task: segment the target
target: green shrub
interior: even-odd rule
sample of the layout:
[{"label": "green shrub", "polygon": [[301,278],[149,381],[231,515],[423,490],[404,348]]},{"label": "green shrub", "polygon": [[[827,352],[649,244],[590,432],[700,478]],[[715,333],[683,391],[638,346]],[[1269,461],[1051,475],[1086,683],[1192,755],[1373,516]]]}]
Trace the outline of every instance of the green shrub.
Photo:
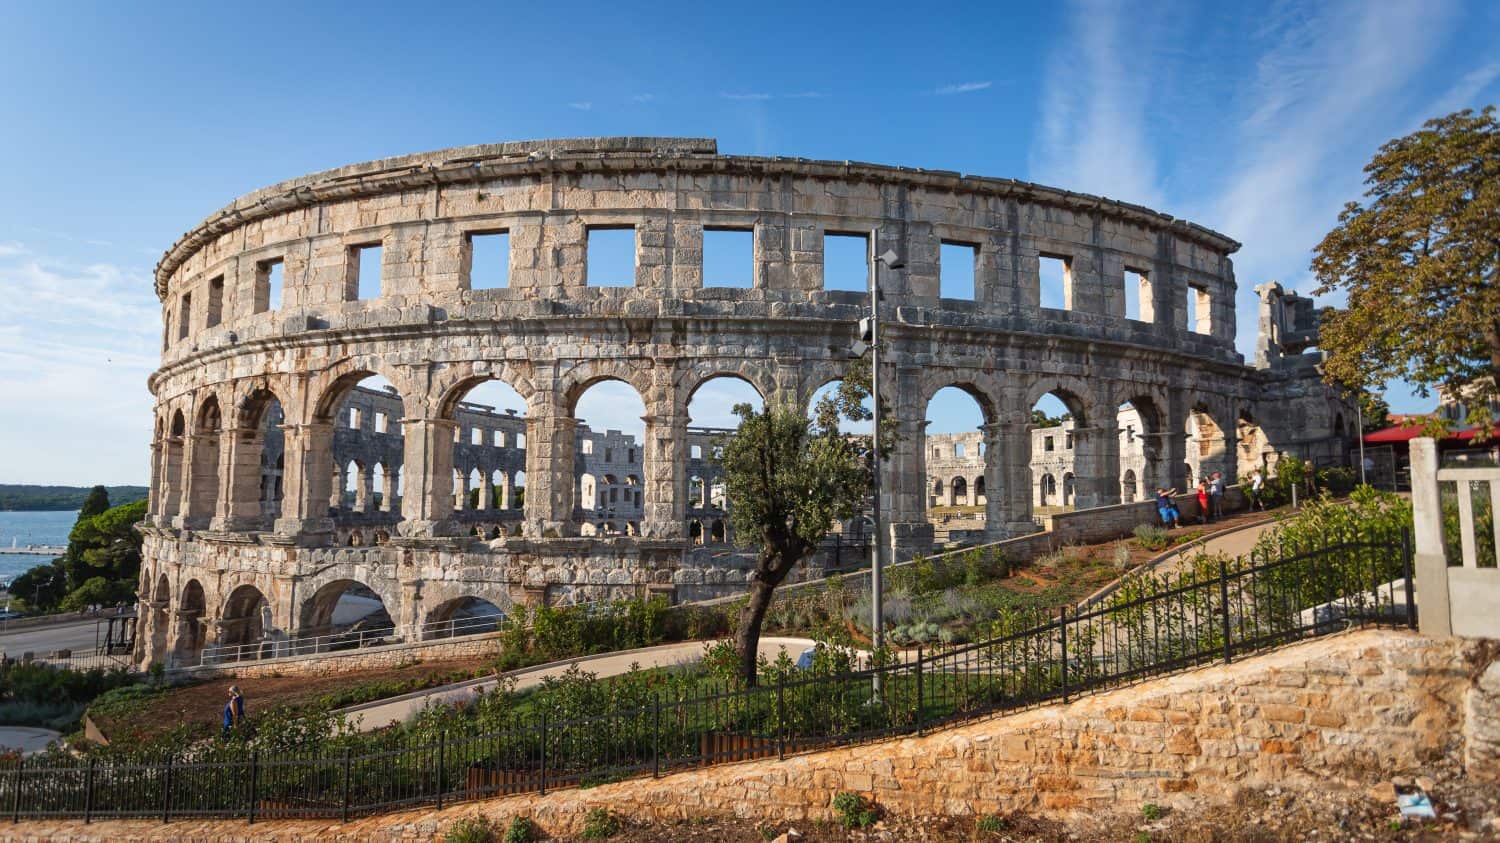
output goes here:
[{"label": "green shrub", "polygon": [[1173,544],[1169,531],[1165,528],[1150,524],[1137,525],[1133,531],[1136,543],[1141,547],[1148,550],[1157,551],[1164,550]]},{"label": "green shrub", "polygon": [[1141,813],[1144,819],[1148,821],[1156,821],[1162,818],[1165,812],[1162,807],[1154,803],[1146,803],[1141,806]]},{"label": "green shrub", "polygon": [[1003,832],[1006,826],[1006,822],[1002,817],[992,814],[980,816],[976,822],[976,830],[981,832],[997,834]]},{"label": "green shrub", "polygon": [[620,831],[620,825],[618,819],[605,808],[593,808],[586,814],[584,826],[581,836],[588,839],[602,839],[612,837]]},{"label": "green shrub", "polygon": [[495,839],[497,830],[494,824],[488,817],[481,815],[477,815],[456,821],[443,836],[444,843],[492,843]]},{"label": "green shrub", "polygon": [[868,803],[864,796],[851,792],[839,792],[833,799],[833,807],[840,823],[845,829],[862,828],[870,826],[877,820],[877,814],[873,806]]},{"label": "green shrub", "polygon": [[540,838],[540,830],[530,818],[522,816],[515,816],[507,828],[501,843],[530,843]]}]

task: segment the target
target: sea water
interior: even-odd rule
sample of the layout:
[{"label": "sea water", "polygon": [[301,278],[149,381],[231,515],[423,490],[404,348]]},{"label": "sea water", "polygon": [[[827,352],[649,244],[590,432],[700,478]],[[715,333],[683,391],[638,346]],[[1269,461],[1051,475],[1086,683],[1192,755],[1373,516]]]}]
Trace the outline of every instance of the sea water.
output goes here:
[{"label": "sea water", "polygon": [[69,534],[77,519],[77,511],[0,511],[0,585],[6,584],[16,576],[35,566],[51,563],[53,557],[48,556],[10,553],[12,545],[23,548],[28,545],[63,546],[67,544]]}]

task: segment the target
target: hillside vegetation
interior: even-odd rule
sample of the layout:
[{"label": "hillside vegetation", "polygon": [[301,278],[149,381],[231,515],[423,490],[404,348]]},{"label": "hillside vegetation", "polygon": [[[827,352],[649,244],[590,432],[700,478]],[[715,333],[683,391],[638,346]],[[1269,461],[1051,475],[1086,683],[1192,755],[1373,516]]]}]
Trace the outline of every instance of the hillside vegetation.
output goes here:
[{"label": "hillside vegetation", "polygon": [[[92,487],[54,486],[15,484],[0,484],[0,511],[71,511],[80,509],[90,493]],[[144,486],[111,486],[105,488],[110,500],[118,504],[123,504],[146,499],[149,489]]]}]

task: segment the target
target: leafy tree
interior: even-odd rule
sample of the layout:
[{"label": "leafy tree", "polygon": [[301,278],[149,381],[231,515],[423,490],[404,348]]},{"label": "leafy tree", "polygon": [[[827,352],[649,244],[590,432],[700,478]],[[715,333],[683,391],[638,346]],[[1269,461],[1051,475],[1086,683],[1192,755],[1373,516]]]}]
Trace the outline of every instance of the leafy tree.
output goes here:
[{"label": "leafy tree", "polygon": [[8,592],[15,598],[19,598],[31,609],[39,611],[48,611],[55,608],[67,592],[67,573],[57,559],[52,562],[35,566],[13,579],[8,587]]},{"label": "leafy tree", "polygon": [[1494,419],[1488,402],[1500,397],[1500,278],[1500,126],[1493,105],[1476,114],[1469,109],[1428,121],[1419,131],[1384,144],[1366,168],[1366,206],[1351,201],[1340,215],[1339,224],[1316,248],[1311,267],[1320,281],[1319,295],[1342,289],[1348,293],[1348,308],[1325,314],[1319,344],[1330,353],[1325,375],[1330,382],[1365,385],[1403,377],[1425,394],[1440,386],[1465,400],[1477,429],[1486,433]]},{"label": "leafy tree", "polygon": [[1356,394],[1356,399],[1359,403],[1362,415],[1363,427],[1361,433],[1366,434],[1390,427],[1392,423],[1389,414],[1389,405],[1382,396],[1370,392],[1362,391]]},{"label": "leafy tree", "polygon": [[1071,414],[1066,413],[1059,417],[1052,417],[1047,415],[1045,411],[1038,409],[1031,410],[1031,425],[1038,428],[1060,427],[1062,423],[1069,418]]},{"label": "leafy tree", "polygon": [[795,405],[769,403],[759,413],[746,403],[733,408],[741,421],[734,435],[722,441],[722,462],[729,499],[735,502],[730,514],[737,543],[759,546],[748,599],[740,614],[736,637],[741,679],[747,686],[756,684],[758,640],[774,591],[796,565],[813,553],[836,520],[851,517],[858,505],[865,501],[871,489],[870,438],[842,434],[838,428],[840,417],[859,419],[869,417],[861,405],[866,392],[860,372],[850,371],[837,394],[821,399],[811,420]]},{"label": "leafy tree", "polygon": [[95,485],[89,492],[79,511],[78,520],[89,518],[102,513],[110,508],[109,496],[105,487],[101,485]]},{"label": "leafy tree", "polygon": [[60,561],[67,574],[68,590],[78,590],[95,577],[101,577],[110,583],[122,586],[111,593],[117,594],[109,602],[128,598],[132,593],[139,574],[142,540],[132,527],[145,516],[146,501],[137,501],[111,508],[91,517],[81,517],[70,532],[68,549]]}]

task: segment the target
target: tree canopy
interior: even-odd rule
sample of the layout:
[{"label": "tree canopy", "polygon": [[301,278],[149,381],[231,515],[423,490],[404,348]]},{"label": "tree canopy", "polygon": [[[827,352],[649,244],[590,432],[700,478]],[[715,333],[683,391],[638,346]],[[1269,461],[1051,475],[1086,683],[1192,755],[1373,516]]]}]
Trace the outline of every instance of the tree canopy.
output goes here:
[{"label": "tree canopy", "polygon": [[147,501],[139,500],[104,510],[92,515],[81,514],[70,533],[68,546],[64,555],[50,563],[33,567],[15,579],[8,590],[34,609],[78,609],[90,604],[110,604],[134,599],[140,567],[142,538],[132,527],[145,516]]},{"label": "tree canopy", "polygon": [[862,408],[863,386],[852,374],[835,395],[821,399],[811,420],[798,406],[768,403],[761,412],[744,403],[734,409],[742,420],[734,436],[724,439],[721,458],[736,542],[758,548],[749,597],[738,624],[736,645],[741,659],[741,679],[748,685],[755,684],[757,651],[762,623],[776,587],[783,582],[792,569],[815,551],[836,521],[851,517],[871,490],[870,437],[844,434],[838,428],[840,418],[867,418],[869,413]]},{"label": "tree canopy", "polygon": [[1476,114],[1469,109],[1428,121],[1420,130],[1384,144],[1367,166],[1365,203],[1348,202],[1336,226],[1316,248],[1311,266],[1321,284],[1316,293],[1347,292],[1348,308],[1330,310],[1324,318],[1319,345],[1330,354],[1325,375],[1330,382],[1366,387],[1402,377],[1424,394],[1440,386],[1470,406],[1470,420],[1483,432],[1495,420],[1488,403],[1500,396],[1500,285],[1495,274],[1500,261],[1500,128],[1493,105]]}]

